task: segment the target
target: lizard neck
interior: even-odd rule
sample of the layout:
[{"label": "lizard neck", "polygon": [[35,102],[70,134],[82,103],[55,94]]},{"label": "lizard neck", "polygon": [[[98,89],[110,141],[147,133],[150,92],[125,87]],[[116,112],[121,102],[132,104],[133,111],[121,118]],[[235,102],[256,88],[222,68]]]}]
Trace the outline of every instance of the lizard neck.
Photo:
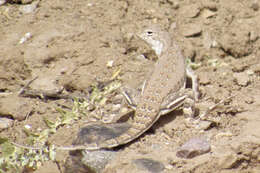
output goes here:
[{"label": "lizard neck", "polygon": [[169,34],[166,33],[165,32],[160,40],[154,40],[155,43],[156,43],[158,44],[153,44],[152,47],[152,48],[155,52],[159,59],[162,55],[163,56],[164,53],[168,52],[171,46],[172,42],[170,37]]}]

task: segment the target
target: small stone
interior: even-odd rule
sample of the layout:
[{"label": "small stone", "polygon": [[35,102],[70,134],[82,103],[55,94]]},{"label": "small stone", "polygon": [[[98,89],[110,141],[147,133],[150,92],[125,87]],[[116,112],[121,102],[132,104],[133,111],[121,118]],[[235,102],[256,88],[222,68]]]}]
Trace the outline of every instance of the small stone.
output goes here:
[{"label": "small stone", "polygon": [[21,3],[24,4],[28,4],[33,2],[33,0],[21,0]]},{"label": "small stone", "polygon": [[[117,153],[116,151],[110,150],[103,150],[89,151],[81,150],[79,151],[72,151],[71,150],[70,155],[67,159],[67,164],[64,166],[71,171],[68,172],[80,172],[80,170],[83,170],[83,172],[102,172],[105,167],[112,159]],[[74,146],[81,145],[89,145],[94,143],[97,144],[102,143],[107,140],[118,137],[119,136],[127,131],[130,127],[131,126],[127,123],[117,123],[105,124],[99,123],[101,124],[94,124],[88,125],[81,129],[78,134],[77,138],[73,143]]]},{"label": "small stone", "polygon": [[224,137],[231,137],[234,135],[230,132],[222,132],[218,133],[215,137],[218,141],[219,140]]},{"label": "small stone", "polygon": [[217,11],[218,10],[217,5],[215,2],[213,2],[206,0],[207,1],[202,1],[204,9],[208,9],[212,11]]},{"label": "small stone", "polygon": [[240,72],[242,73],[234,73],[234,77],[236,82],[239,86],[247,86],[250,82],[248,75],[244,72]]},{"label": "small stone", "polygon": [[208,141],[200,137],[197,137],[193,138],[188,141],[183,145],[179,148],[176,154],[177,157],[184,158],[188,159],[193,158],[199,155],[201,155],[210,151],[210,145]]},{"label": "small stone", "polygon": [[28,130],[29,129],[31,129],[31,125],[26,124],[24,127],[24,128]]},{"label": "small stone", "polygon": [[249,33],[249,37],[250,41],[254,42],[259,38],[258,34],[254,31],[252,31]]},{"label": "small stone", "polygon": [[234,167],[238,160],[238,158],[235,154],[229,153],[225,155],[226,156],[221,157],[219,161],[219,165],[220,167],[225,169],[229,169],[233,167]]},{"label": "small stone", "polygon": [[139,55],[138,56],[137,54],[136,59],[142,61],[147,61],[147,60],[143,54]]},{"label": "small stone", "polygon": [[114,61],[113,60],[109,60],[106,65],[109,69],[110,68],[113,67]]},{"label": "small stone", "polygon": [[95,170],[97,172],[102,172],[102,171],[110,160],[112,160],[112,157],[115,156],[116,152],[115,151],[103,150],[99,150],[97,151],[87,152],[83,152],[83,156],[82,160],[81,160],[84,165],[88,167],[92,170]]},{"label": "small stone", "polygon": [[255,11],[258,11],[259,7],[259,5],[257,1],[256,1],[251,4],[251,8]]},{"label": "small stone", "polygon": [[0,130],[5,129],[6,129],[12,126],[13,122],[13,120],[3,117],[1,117],[0,120]]},{"label": "small stone", "polygon": [[199,79],[200,84],[205,85],[207,85],[211,83],[209,75],[206,73],[202,73],[200,76],[200,81]]},{"label": "small stone", "polygon": [[163,171],[165,167],[164,166],[163,164],[157,161],[150,159],[145,158],[141,159],[137,159],[132,162],[140,169],[148,171],[150,173],[159,173]]},{"label": "small stone", "polygon": [[195,24],[190,24],[192,25],[188,25],[185,27],[184,28],[182,32],[185,37],[192,37],[199,36],[202,32],[202,30],[200,26]]},{"label": "small stone", "polygon": [[193,18],[197,17],[200,13],[200,7],[197,5],[191,5],[187,6],[184,6],[181,13],[182,15],[188,18]]},{"label": "small stone", "polygon": [[101,143],[105,141],[110,139],[115,138],[126,132],[130,127],[131,126],[127,123],[117,123],[105,124],[99,123],[101,124],[97,124],[89,125],[85,127],[81,128],[78,134],[77,138],[74,142],[74,145],[79,145],[95,143]]},{"label": "small stone", "polygon": [[206,130],[209,129],[212,123],[213,122],[207,121],[200,121],[198,127],[198,129],[202,130]]},{"label": "small stone", "polygon": [[[11,117],[15,120],[23,120],[34,111],[33,105],[32,102],[27,99],[25,99],[14,94],[15,95],[9,95],[8,97],[0,99],[0,115]],[[10,104],[11,103],[13,104]]]},{"label": "small stone", "polygon": [[26,14],[34,12],[37,7],[39,2],[35,1],[35,2],[30,4],[21,6],[19,9],[23,14]]},{"label": "small stone", "polygon": [[19,44],[23,44],[25,42],[29,39],[31,38],[31,34],[32,33],[28,32],[20,39]]},{"label": "small stone", "polygon": [[6,0],[0,0],[0,6],[5,4],[6,2]]},{"label": "small stone", "polygon": [[117,152],[113,151],[105,150],[100,150],[96,151],[78,151],[70,152],[70,155],[66,158],[66,162],[64,165],[64,169],[66,173],[91,173],[98,173],[103,172],[104,169],[107,164],[116,156]]},{"label": "small stone", "polygon": [[216,15],[216,14],[217,13],[210,10],[206,9],[202,11],[202,17],[206,18],[210,18]]},{"label": "small stone", "polygon": [[254,103],[255,102],[254,97],[250,96],[246,96],[245,99],[245,103],[250,104]]}]

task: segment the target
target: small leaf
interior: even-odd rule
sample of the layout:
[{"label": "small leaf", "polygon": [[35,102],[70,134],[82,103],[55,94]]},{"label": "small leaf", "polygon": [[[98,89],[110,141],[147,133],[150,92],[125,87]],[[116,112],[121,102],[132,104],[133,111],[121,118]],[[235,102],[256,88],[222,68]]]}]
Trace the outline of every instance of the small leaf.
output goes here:
[{"label": "small leaf", "polygon": [[49,120],[45,117],[43,119],[46,125],[50,128],[56,128],[55,125],[55,123]]},{"label": "small leaf", "polygon": [[115,71],[114,71],[112,76],[111,79],[112,80],[116,79],[121,71],[120,67],[119,69],[118,69]]},{"label": "small leaf", "polygon": [[2,144],[8,141],[8,138],[0,137],[0,144]]},{"label": "small leaf", "polygon": [[39,137],[40,134],[39,133],[35,133],[28,130],[29,129],[24,128],[23,130],[26,134],[28,136],[37,137],[35,138]]},{"label": "small leaf", "polygon": [[15,147],[11,144],[7,142],[2,144],[1,145],[2,150],[1,148],[1,150],[3,157],[8,157],[14,154],[15,150]]},{"label": "small leaf", "polygon": [[52,147],[50,147],[49,156],[50,159],[54,161],[56,157],[56,152],[54,148]]}]

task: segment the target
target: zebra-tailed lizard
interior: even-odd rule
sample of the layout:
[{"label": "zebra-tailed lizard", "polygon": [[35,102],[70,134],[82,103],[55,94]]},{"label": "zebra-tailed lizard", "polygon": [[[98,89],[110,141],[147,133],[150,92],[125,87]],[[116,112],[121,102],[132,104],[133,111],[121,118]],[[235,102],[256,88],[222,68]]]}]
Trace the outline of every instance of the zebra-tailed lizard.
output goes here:
[{"label": "zebra-tailed lizard", "polygon": [[[135,109],[135,112],[131,126],[126,132],[119,136],[111,139],[109,139],[100,144],[93,143],[84,145],[77,145],[65,147],[57,147],[57,149],[66,150],[78,150],[82,149],[91,150],[105,149],[114,147],[125,144],[137,138],[150,128],[159,118],[160,116],[173,110],[182,105],[191,106],[188,108],[184,108],[184,113],[193,114],[193,107],[194,103],[193,98],[198,99],[198,94],[197,79],[189,68],[186,68],[186,61],[182,54],[180,49],[175,40],[173,40],[169,33],[161,30],[158,26],[153,26],[146,29],[141,33],[137,35],[152,47],[158,57],[158,59],[151,74],[146,81],[142,93]],[[192,79],[192,90],[185,89],[187,76]]]},{"label": "zebra-tailed lizard", "polygon": [[[198,90],[196,80],[196,76],[192,76],[192,71],[186,67],[185,59],[182,54],[180,49],[175,41],[171,37],[169,33],[161,30],[157,25],[146,29],[141,33],[137,35],[152,47],[158,57],[158,61],[156,63],[153,71],[146,81],[135,111],[133,121],[130,128],[126,132],[119,136],[111,139],[109,139],[100,144],[92,143],[94,144],[79,145],[64,147],[58,147],[58,149],[75,150],[81,149],[92,150],[96,150],[106,148],[111,148],[125,144],[137,138],[150,128],[158,119],[160,115],[165,114],[182,105],[186,100],[190,100],[194,94],[196,100],[198,97]],[[188,93],[185,87],[186,83],[186,75],[192,78],[193,94],[188,94]],[[188,112],[189,114],[193,114],[192,104],[195,102],[191,101],[188,105],[191,105],[191,108],[183,112]]]}]

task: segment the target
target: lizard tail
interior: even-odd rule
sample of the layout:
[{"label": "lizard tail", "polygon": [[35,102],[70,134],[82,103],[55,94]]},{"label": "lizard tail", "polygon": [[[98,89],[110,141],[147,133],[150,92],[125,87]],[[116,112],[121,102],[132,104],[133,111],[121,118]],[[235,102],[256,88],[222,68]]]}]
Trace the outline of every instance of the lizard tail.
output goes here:
[{"label": "lizard tail", "polygon": [[139,109],[137,109],[134,118],[133,123],[132,123],[130,128],[124,133],[114,138],[106,140],[101,143],[94,143],[82,145],[63,146],[59,146],[55,147],[56,149],[61,150],[88,150],[93,151],[91,150],[107,149],[123,145],[132,141],[140,136],[145,132],[156,122],[159,117],[159,115],[155,113],[156,111],[153,113],[150,112],[148,117],[143,115],[147,115],[147,111]]}]

